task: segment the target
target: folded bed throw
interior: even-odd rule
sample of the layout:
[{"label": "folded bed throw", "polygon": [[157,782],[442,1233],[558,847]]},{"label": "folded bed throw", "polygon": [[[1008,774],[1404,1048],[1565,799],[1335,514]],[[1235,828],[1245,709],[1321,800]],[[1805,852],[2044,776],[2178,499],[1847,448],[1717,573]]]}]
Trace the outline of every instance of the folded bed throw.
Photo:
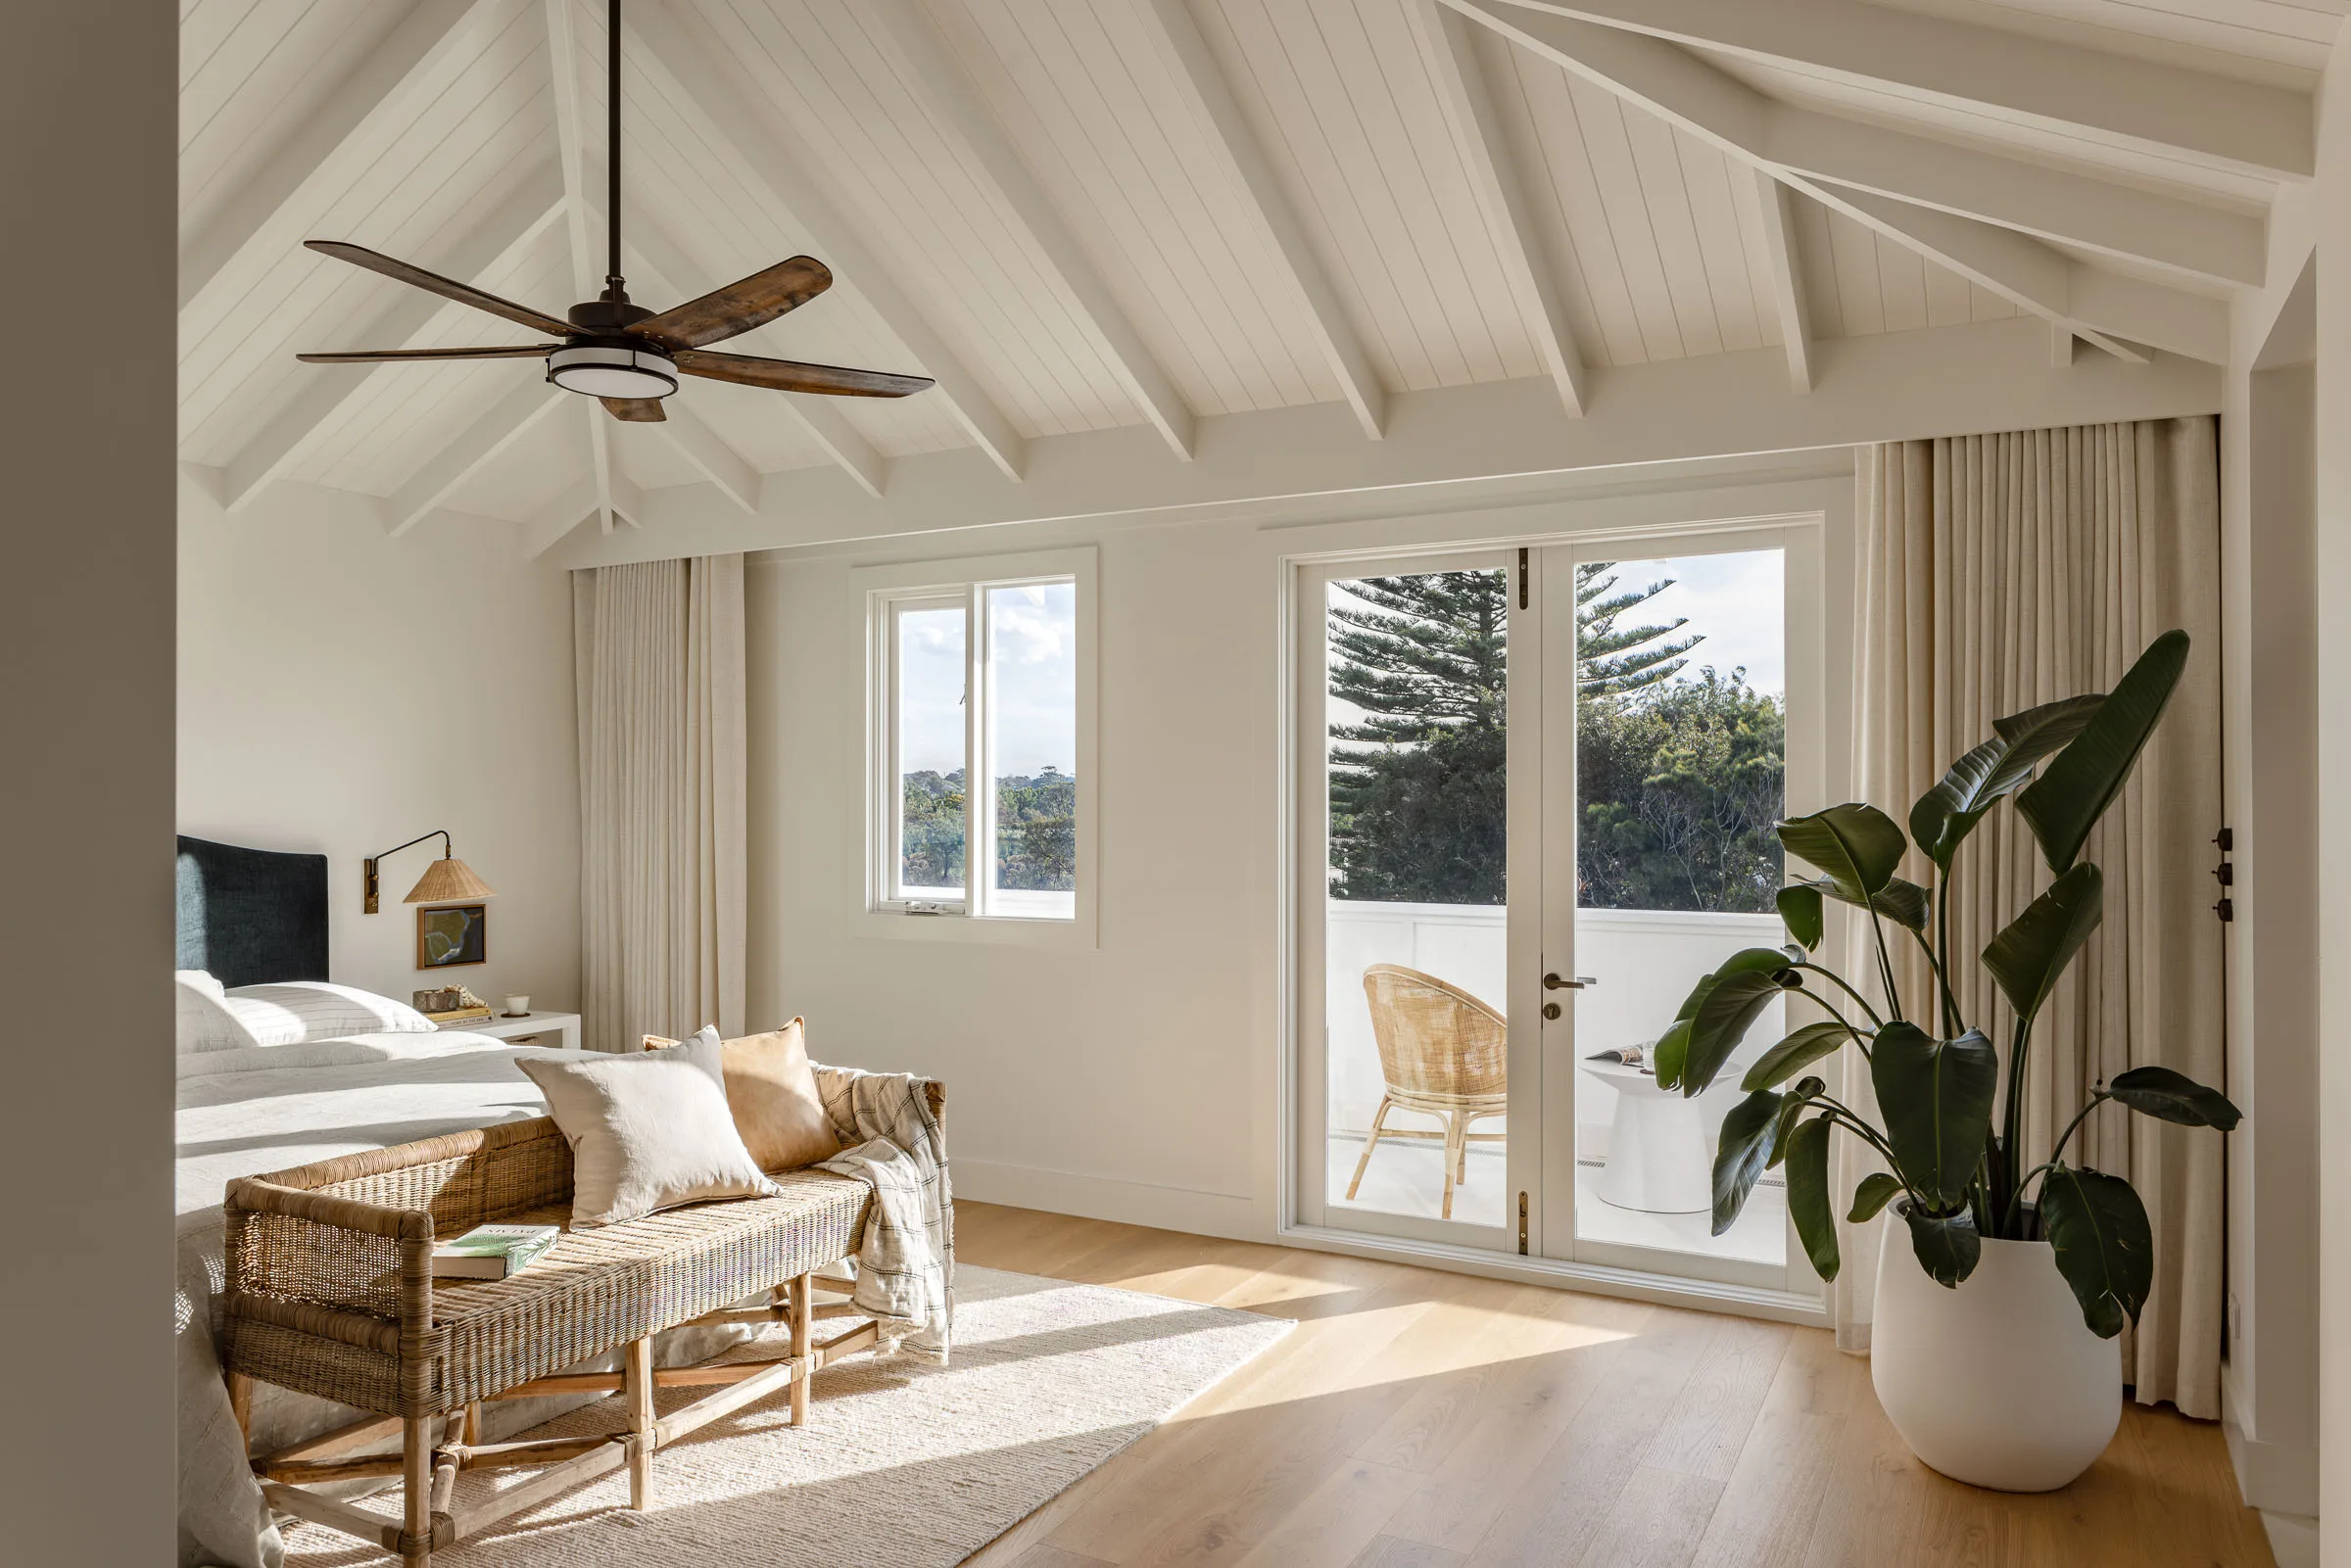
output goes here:
[{"label": "folded bed throw", "polygon": [[821,1068],[815,1069],[820,1095],[846,1147],[817,1167],[867,1183],[875,1193],[859,1250],[853,1306],[879,1322],[885,1346],[945,1362],[951,1346],[953,1247],[951,1195],[942,1128],[927,1103],[921,1079],[907,1075]]}]

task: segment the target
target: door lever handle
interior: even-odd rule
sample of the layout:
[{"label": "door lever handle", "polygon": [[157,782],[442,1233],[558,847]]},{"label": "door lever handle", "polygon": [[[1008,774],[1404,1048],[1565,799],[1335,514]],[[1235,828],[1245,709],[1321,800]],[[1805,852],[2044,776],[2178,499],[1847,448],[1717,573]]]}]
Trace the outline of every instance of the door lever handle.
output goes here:
[{"label": "door lever handle", "polygon": [[1542,979],[1545,990],[1589,988],[1598,984],[1594,976],[1578,975],[1571,979],[1563,978],[1556,973],[1547,973]]}]

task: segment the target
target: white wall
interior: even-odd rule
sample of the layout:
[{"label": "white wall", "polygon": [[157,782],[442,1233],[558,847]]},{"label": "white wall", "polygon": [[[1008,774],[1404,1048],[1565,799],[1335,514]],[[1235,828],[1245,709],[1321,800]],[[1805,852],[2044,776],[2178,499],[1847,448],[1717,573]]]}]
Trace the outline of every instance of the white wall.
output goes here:
[{"label": "white wall", "polygon": [[[1282,556],[1344,549],[1527,538],[1590,529],[1837,510],[1849,505],[1850,478],[1842,476],[1760,484],[1683,481],[1669,494],[1619,478],[1613,495],[1430,517],[1280,528],[1230,522],[1111,528],[1047,525],[760,560],[748,576],[751,775],[750,1023],[806,1015],[818,1059],[936,1075],[946,1080],[959,1191],[967,1196],[1222,1234],[1273,1235],[1283,856],[1278,836]],[[1100,933],[1097,947],[1081,951],[861,936],[864,712],[863,606],[851,566],[1084,542],[1100,546]],[[1812,465],[1817,474],[1847,464],[1839,452]]]},{"label": "white wall", "polygon": [[0,1300],[0,1342],[10,1349],[0,1438],[0,1559],[62,1568],[168,1563],[174,1540],[170,1159],[169,877],[176,8],[120,0],[9,7],[0,56],[0,193],[10,236],[0,247],[0,294],[13,303],[9,353],[38,373],[11,376],[0,393],[0,459],[9,477],[0,594],[0,809],[10,830],[0,948],[13,1071],[0,1107],[0,1184],[21,1200]]},{"label": "white wall", "polygon": [[[507,992],[529,992],[536,1008],[571,1009],[579,997],[578,815],[569,574],[526,559],[509,529],[450,516],[431,518],[396,541],[357,505],[316,490],[230,516],[183,482],[179,520],[178,825],[181,832],[257,847],[326,852],[330,879],[331,977],[405,1000],[422,985],[461,982],[494,1003]],[[460,856],[498,892],[488,905],[486,965],[427,972],[415,968],[415,910],[401,901],[440,849],[437,838],[384,862],[379,915],[361,913],[360,860],[432,829],[448,829]]]}]

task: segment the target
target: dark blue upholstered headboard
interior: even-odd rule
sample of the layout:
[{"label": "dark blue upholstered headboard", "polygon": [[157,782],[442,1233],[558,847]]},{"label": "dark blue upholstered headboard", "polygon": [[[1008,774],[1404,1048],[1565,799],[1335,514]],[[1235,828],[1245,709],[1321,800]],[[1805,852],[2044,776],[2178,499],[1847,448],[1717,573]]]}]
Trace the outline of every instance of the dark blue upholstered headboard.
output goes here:
[{"label": "dark blue upholstered headboard", "polygon": [[288,980],[328,978],[327,861],[323,855],[270,852],[183,836],[177,837],[176,883],[176,969],[206,970],[229,987]]}]

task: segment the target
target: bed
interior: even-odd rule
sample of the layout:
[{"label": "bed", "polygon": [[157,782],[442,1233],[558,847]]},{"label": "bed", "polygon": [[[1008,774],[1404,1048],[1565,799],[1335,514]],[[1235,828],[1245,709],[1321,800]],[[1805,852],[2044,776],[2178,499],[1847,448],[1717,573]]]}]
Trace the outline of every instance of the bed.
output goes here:
[{"label": "bed", "polygon": [[[214,1050],[179,1056],[176,1183],[179,1563],[277,1568],[285,1552],[254,1478],[216,1360],[215,1294],[222,1278],[222,1194],[231,1179],[545,1113],[538,1091],[512,1064],[521,1057],[557,1054],[463,1031],[357,1035],[290,1045]],[[232,986],[327,977],[327,872],[323,857],[264,851],[182,837],[178,845],[179,967],[206,970]],[[256,1388],[250,1412],[253,1448],[266,1451],[350,1423],[358,1411],[264,1385]],[[708,1328],[681,1331],[658,1347],[663,1364],[701,1359],[742,1335]],[[520,1400],[493,1408],[493,1439],[534,1424],[578,1401]]]}]

